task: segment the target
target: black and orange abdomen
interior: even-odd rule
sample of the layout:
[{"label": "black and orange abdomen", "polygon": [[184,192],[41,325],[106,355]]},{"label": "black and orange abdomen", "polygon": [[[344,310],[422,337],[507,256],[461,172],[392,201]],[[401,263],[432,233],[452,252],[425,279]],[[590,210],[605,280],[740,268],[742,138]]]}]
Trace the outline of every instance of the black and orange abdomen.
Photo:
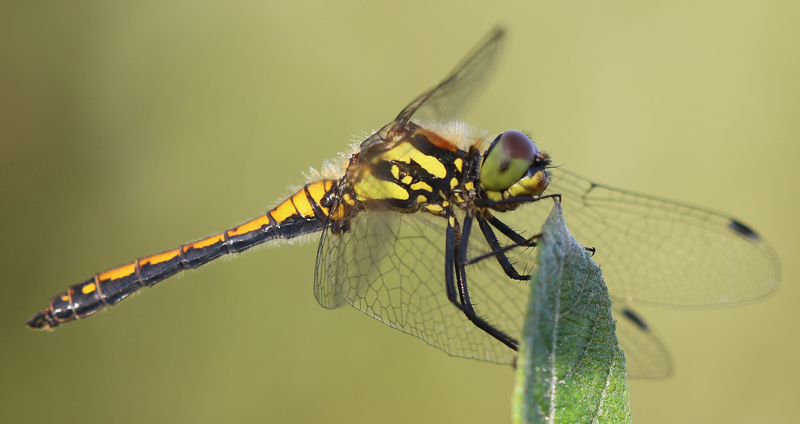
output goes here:
[{"label": "black and orange abdomen", "polygon": [[242,251],[270,240],[279,239],[289,239],[320,231],[327,220],[329,209],[320,205],[322,199],[337,187],[338,182],[334,180],[323,180],[308,184],[288,199],[258,218],[214,236],[184,245],[178,248],[138,259],[132,262],[98,274],[83,282],[72,286],[66,291],[52,298],[49,305],[27,321],[27,326],[34,329],[51,329],[62,323],[89,316],[108,305],[116,304],[140,288],[153,285],[183,270],[195,268],[223,255]]}]

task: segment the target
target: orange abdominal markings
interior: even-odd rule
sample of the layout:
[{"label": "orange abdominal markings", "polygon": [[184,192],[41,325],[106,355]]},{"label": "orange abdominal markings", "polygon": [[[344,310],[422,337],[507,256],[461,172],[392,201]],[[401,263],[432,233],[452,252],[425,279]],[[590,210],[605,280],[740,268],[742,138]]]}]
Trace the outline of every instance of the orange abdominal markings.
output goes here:
[{"label": "orange abdominal markings", "polygon": [[100,281],[110,280],[114,280],[122,278],[130,275],[134,273],[136,269],[136,262],[127,264],[105,272],[101,273],[98,277]]},{"label": "orange abdominal markings", "polygon": [[29,327],[39,329],[51,329],[63,323],[88,316],[109,305],[115,304],[141,288],[153,285],[183,270],[195,268],[226,254],[240,252],[272,239],[289,239],[321,230],[324,221],[317,217],[315,211],[321,211],[326,216],[329,210],[318,204],[337,184],[337,180],[322,180],[307,185],[275,208],[257,218],[219,234],[186,244],[178,248],[141,258],[133,262],[102,272],[83,282],[72,286],[66,291],[52,298],[49,305],[33,316],[27,323]]},{"label": "orange abdominal markings", "polygon": [[214,244],[220,242],[224,241],[224,235],[220,234],[220,235],[210,237],[206,239],[187,245],[183,247],[185,253],[190,249],[200,249]]},{"label": "orange abdominal markings", "polygon": [[168,261],[174,258],[180,254],[179,249],[175,249],[147,257],[139,259],[140,266],[147,264],[153,265]]}]

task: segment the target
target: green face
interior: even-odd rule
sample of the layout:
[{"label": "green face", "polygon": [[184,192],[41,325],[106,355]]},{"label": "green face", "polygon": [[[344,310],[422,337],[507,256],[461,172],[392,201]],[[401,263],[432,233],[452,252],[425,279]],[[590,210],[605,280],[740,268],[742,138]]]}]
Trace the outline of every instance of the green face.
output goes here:
[{"label": "green face", "polygon": [[490,191],[504,191],[522,179],[528,172],[540,153],[531,139],[523,133],[515,130],[508,130],[498,136],[486,152],[481,166],[480,177],[481,184],[484,189]]}]

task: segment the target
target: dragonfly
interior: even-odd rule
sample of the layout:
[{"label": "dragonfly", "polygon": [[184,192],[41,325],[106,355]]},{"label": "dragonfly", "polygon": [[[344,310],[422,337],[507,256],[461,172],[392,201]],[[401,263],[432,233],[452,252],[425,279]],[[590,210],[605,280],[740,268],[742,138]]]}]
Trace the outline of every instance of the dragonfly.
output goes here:
[{"label": "dragonfly", "polygon": [[221,233],[101,272],[53,297],[47,306],[26,322],[31,329],[52,329],[64,323],[87,317],[177,273],[267,242],[278,242],[319,233],[313,293],[321,306],[332,309],[347,303],[389,326],[417,337],[451,355],[504,364],[514,363],[519,342],[532,273],[536,270],[536,234],[556,201],[560,201],[569,230],[579,242],[594,249],[594,260],[600,264],[610,293],[621,347],[626,353],[629,377],[660,378],[673,372],[669,355],[646,321],[630,307],[629,302],[686,307],[705,307],[746,303],[765,297],[780,285],[780,262],[769,242],[740,220],[712,210],[599,184],[560,167],[523,132],[509,129],[493,137],[464,123],[459,117],[487,84],[496,68],[507,36],[504,28],[494,28],[438,85],[418,96],[391,121],[357,145],[336,164],[327,166],[318,177],[259,217]]}]

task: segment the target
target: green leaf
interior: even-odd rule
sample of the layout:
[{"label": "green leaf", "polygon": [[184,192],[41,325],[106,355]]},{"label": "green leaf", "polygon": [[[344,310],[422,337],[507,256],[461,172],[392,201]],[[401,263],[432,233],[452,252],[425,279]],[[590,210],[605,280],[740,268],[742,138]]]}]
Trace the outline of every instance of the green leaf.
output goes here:
[{"label": "green leaf", "polygon": [[630,423],[630,412],[623,351],[619,349],[611,307],[611,302],[599,267],[592,261],[591,256],[568,232],[562,214],[561,205],[557,203],[542,229],[542,238],[538,240],[539,252],[539,268],[534,276],[519,357],[514,402],[515,423]]}]

